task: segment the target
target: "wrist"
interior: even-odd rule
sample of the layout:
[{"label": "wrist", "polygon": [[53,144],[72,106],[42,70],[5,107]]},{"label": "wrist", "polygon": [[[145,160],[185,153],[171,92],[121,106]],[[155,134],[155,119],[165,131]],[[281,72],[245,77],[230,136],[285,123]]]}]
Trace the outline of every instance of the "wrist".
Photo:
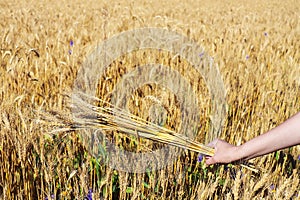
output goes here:
[{"label": "wrist", "polygon": [[239,146],[233,146],[232,149],[233,147],[232,154],[232,161],[235,161],[240,160],[244,158],[243,150],[243,146],[241,145]]}]

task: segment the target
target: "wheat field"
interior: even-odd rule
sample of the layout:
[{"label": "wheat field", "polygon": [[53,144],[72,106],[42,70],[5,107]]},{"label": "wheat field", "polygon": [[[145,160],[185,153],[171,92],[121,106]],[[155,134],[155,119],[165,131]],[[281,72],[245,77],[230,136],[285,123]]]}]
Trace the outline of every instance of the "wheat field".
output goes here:
[{"label": "wheat field", "polygon": [[[173,163],[158,170],[148,170],[143,173],[132,173],[114,169],[103,163],[103,157],[94,157],[87,149],[78,131],[58,132],[50,135],[52,128],[48,123],[38,123],[38,111],[44,110],[65,113],[71,113],[66,94],[70,94],[78,71],[89,54],[102,42],[122,32],[138,28],[153,27],[174,31],[191,39],[203,47],[219,67],[226,92],[227,111],[225,121],[219,137],[233,144],[238,145],[277,126],[300,110],[300,4],[298,0],[277,1],[273,0],[256,1],[181,1],[177,0],[163,1],[86,1],[14,1],[0,0],[0,6],[0,51],[0,199],[255,199],[300,199],[300,147],[296,146],[251,160],[258,172],[254,172],[238,165],[222,165],[206,166],[204,160],[197,162],[197,152],[185,151],[177,157]],[[179,72],[191,85],[197,97],[200,116],[193,140],[202,143],[209,141],[211,107],[212,101],[202,76],[184,59],[165,51],[153,51],[145,49],[122,56],[115,60],[105,72],[107,76],[100,76],[96,96],[110,102],[113,89],[126,73],[148,63],[159,63]],[[163,121],[166,128],[176,131],[180,129],[180,111],[177,97],[158,85],[145,84],[131,94],[128,103],[129,111],[133,114],[159,124]],[[150,152],[166,145],[135,137],[130,136],[112,130],[106,138],[120,148],[136,152]],[[151,116],[151,110],[157,109],[156,100],[168,111],[164,117]]]}]

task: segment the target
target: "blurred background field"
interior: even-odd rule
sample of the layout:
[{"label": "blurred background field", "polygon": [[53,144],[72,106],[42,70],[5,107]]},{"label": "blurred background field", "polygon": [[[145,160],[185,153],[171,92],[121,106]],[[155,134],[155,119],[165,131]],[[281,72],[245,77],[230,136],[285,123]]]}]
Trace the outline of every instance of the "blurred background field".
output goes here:
[{"label": "blurred background field", "polygon": [[[300,199],[300,147],[298,146],[253,159],[255,166],[261,171],[257,173],[235,166],[227,165],[205,166],[204,161],[197,163],[197,154],[187,151],[171,165],[159,171],[150,171],[140,174],[118,171],[99,163],[99,158],[91,157],[76,132],[62,133],[55,135],[48,135],[49,127],[36,123],[36,109],[68,111],[64,95],[71,90],[78,71],[86,57],[99,43],[123,31],[145,27],[158,27],[175,31],[194,40],[205,49],[219,67],[227,92],[228,111],[221,138],[238,145],[276,126],[300,110],[300,4],[298,0],[278,1],[273,0],[259,1],[181,1],[177,0],[165,1],[55,1],[1,1],[0,4],[0,140],[0,199],[174,199]],[[126,71],[138,64],[155,61],[159,63],[169,64],[182,73],[189,79],[197,94],[202,118],[199,122],[201,127],[195,140],[204,143],[208,127],[210,100],[201,75],[185,73],[193,68],[183,61],[166,52],[152,52],[144,51],[122,57],[112,64],[111,70],[106,73],[112,76],[109,82],[99,76],[99,98],[106,98],[116,82]],[[132,96],[140,102],[140,108],[131,101],[131,111],[136,114],[144,112],[151,103],[143,98],[148,95],[162,95],[161,88],[144,86]],[[141,140],[120,135],[120,138],[111,138],[117,145],[136,151],[143,149],[152,150],[160,146],[146,140]],[[167,126],[176,130],[178,122],[176,105],[174,98],[165,101],[172,114]]]}]

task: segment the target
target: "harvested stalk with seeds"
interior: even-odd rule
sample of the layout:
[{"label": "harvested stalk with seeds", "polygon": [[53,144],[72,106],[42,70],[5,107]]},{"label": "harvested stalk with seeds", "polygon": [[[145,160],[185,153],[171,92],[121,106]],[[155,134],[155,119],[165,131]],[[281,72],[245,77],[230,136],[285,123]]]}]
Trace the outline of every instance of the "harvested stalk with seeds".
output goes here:
[{"label": "harvested stalk with seeds", "polygon": [[[95,97],[88,97],[87,95],[81,94],[81,95],[72,95],[72,104],[74,116],[73,119],[64,119],[57,124],[54,124],[55,127],[52,133],[64,131],[71,131],[85,129],[100,129],[106,131],[118,131],[130,135],[135,136],[170,145],[193,151],[205,155],[210,156],[214,156],[214,149],[203,144],[190,140],[186,135],[179,134],[174,131],[158,125],[141,118],[113,105],[110,103]],[[246,164],[238,163],[242,166],[256,172],[258,171]],[[104,106],[96,106],[89,102],[96,102]]]}]

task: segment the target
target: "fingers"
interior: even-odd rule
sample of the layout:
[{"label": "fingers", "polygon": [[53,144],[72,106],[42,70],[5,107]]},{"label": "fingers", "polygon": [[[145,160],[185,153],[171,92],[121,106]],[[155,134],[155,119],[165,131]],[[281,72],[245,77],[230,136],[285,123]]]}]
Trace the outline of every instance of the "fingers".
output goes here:
[{"label": "fingers", "polygon": [[206,164],[209,165],[215,164],[216,162],[214,159],[214,157],[208,157],[210,158],[206,159]]},{"label": "fingers", "polygon": [[[206,164],[209,165],[217,163],[214,158],[214,156],[206,156]],[[216,139],[214,140],[208,144],[206,145],[208,146],[215,149],[216,151],[216,147],[219,141],[219,139]]]},{"label": "fingers", "polygon": [[221,160],[223,160],[221,155],[225,152],[222,151],[225,150],[225,146],[229,145],[228,143],[223,140],[219,139],[216,139],[214,140],[208,144],[208,146],[214,148],[215,150],[215,151],[214,155],[210,157],[206,157],[206,164],[209,165],[215,164],[218,163],[222,163],[223,161]]},{"label": "fingers", "polygon": [[197,160],[197,162],[202,162],[203,158],[205,157],[205,161],[207,165],[215,164],[216,162],[214,158],[215,157],[205,156],[202,154],[199,154]]},{"label": "fingers", "polygon": [[238,159],[238,156],[236,156],[238,151],[237,147],[228,143],[225,141],[220,139],[216,139],[209,144],[209,146],[214,148],[215,152],[213,156],[207,158],[206,163],[207,164],[209,165],[219,163],[229,163]]}]

